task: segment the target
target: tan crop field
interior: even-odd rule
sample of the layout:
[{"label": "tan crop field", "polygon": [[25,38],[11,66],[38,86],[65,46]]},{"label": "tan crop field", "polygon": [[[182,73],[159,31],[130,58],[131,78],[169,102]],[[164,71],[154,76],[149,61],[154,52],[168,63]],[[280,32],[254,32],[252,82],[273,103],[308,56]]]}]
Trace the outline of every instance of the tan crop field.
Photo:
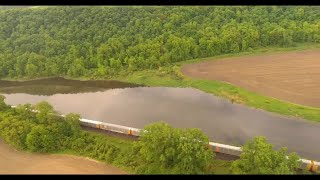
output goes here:
[{"label": "tan crop field", "polygon": [[273,97],[282,100],[307,106],[320,107],[320,49],[316,50],[300,51],[263,55],[259,55],[238,57],[226,58],[222,60],[214,61],[209,61],[192,64],[188,64],[182,67],[183,74],[195,78],[224,81],[244,88],[262,95]]},{"label": "tan crop field", "polygon": [[86,158],[68,155],[64,155],[56,154],[58,155],[40,154],[29,153],[25,152],[16,150],[4,143],[2,139],[0,139],[0,174],[126,174],[126,172],[112,166]]}]

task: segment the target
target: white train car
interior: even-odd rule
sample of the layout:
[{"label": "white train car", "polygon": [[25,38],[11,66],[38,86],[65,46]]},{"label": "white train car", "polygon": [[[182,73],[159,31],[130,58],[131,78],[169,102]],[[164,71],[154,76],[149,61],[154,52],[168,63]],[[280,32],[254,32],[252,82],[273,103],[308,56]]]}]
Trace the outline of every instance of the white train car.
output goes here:
[{"label": "white train car", "polygon": [[240,157],[238,156],[240,156],[242,151],[240,147],[233,146],[222,144],[211,142],[209,142],[209,145],[214,152],[226,154],[236,156]]},{"label": "white train car", "polygon": [[80,119],[80,123],[81,125],[90,127],[100,129],[118,133],[130,135],[135,136],[139,136],[139,132],[140,130],[136,128],[134,128],[118,125],[107,123],[92,120],[84,119]]}]

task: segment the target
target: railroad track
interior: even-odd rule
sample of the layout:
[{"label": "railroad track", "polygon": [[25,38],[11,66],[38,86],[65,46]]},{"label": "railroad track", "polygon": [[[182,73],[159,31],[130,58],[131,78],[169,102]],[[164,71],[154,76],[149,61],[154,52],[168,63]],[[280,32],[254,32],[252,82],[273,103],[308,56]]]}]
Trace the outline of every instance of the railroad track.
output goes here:
[{"label": "railroad track", "polygon": [[[103,134],[114,137],[117,137],[134,141],[137,141],[139,137],[137,136],[132,136],[130,135],[117,132],[108,131],[101,129],[99,129],[82,125],[81,124],[81,128],[86,131],[94,132]],[[221,153],[217,152],[216,154],[216,158],[222,160],[233,161],[239,159],[239,157],[237,156]]]}]

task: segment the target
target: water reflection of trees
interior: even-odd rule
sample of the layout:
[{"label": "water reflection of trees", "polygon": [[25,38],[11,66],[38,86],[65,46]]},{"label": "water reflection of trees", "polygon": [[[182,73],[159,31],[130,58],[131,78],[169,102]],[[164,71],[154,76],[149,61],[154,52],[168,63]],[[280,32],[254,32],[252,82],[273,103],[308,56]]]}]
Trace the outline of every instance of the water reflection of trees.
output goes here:
[{"label": "water reflection of trees", "polygon": [[138,87],[139,85],[128,83],[117,81],[105,81],[101,80],[95,81],[85,81],[69,80],[61,78],[48,78],[50,79],[45,79],[26,81],[21,82],[15,81],[0,81],[0,93],[12,94],[17,93],[25,93],[35,95],[42,95],[65,94],[69,94],[89,92],[105,91],[106,90],[115,88]]}]

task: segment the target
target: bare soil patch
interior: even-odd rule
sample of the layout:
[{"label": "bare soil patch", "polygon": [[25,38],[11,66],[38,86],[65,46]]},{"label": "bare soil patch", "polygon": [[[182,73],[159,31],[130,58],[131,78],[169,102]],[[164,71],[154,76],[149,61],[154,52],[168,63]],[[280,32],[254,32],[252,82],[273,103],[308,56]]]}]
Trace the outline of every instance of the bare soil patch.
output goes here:
[{"label": "bare soil patch", "polygon": [[0,140],[0,174],[125,174],[127,173],[117,168],[86,158],[68,155],[52,155],[36,154],[25,152],[18,151],[3,142],[3,140]]},{"label": "bare soil patch", "polygon": [[264,95],[269,96],[286,101],[307,106],[320,107],[320,50],[310,50],[306,51],[303,51],[280,53],[269,55],[261,55],[238,57],[227,58],[223,60],[215,61],[209,61],[192,64],[188,64],[182,67],[182,73],[191,77],[209,80],[217,80],[227,82]]}]

